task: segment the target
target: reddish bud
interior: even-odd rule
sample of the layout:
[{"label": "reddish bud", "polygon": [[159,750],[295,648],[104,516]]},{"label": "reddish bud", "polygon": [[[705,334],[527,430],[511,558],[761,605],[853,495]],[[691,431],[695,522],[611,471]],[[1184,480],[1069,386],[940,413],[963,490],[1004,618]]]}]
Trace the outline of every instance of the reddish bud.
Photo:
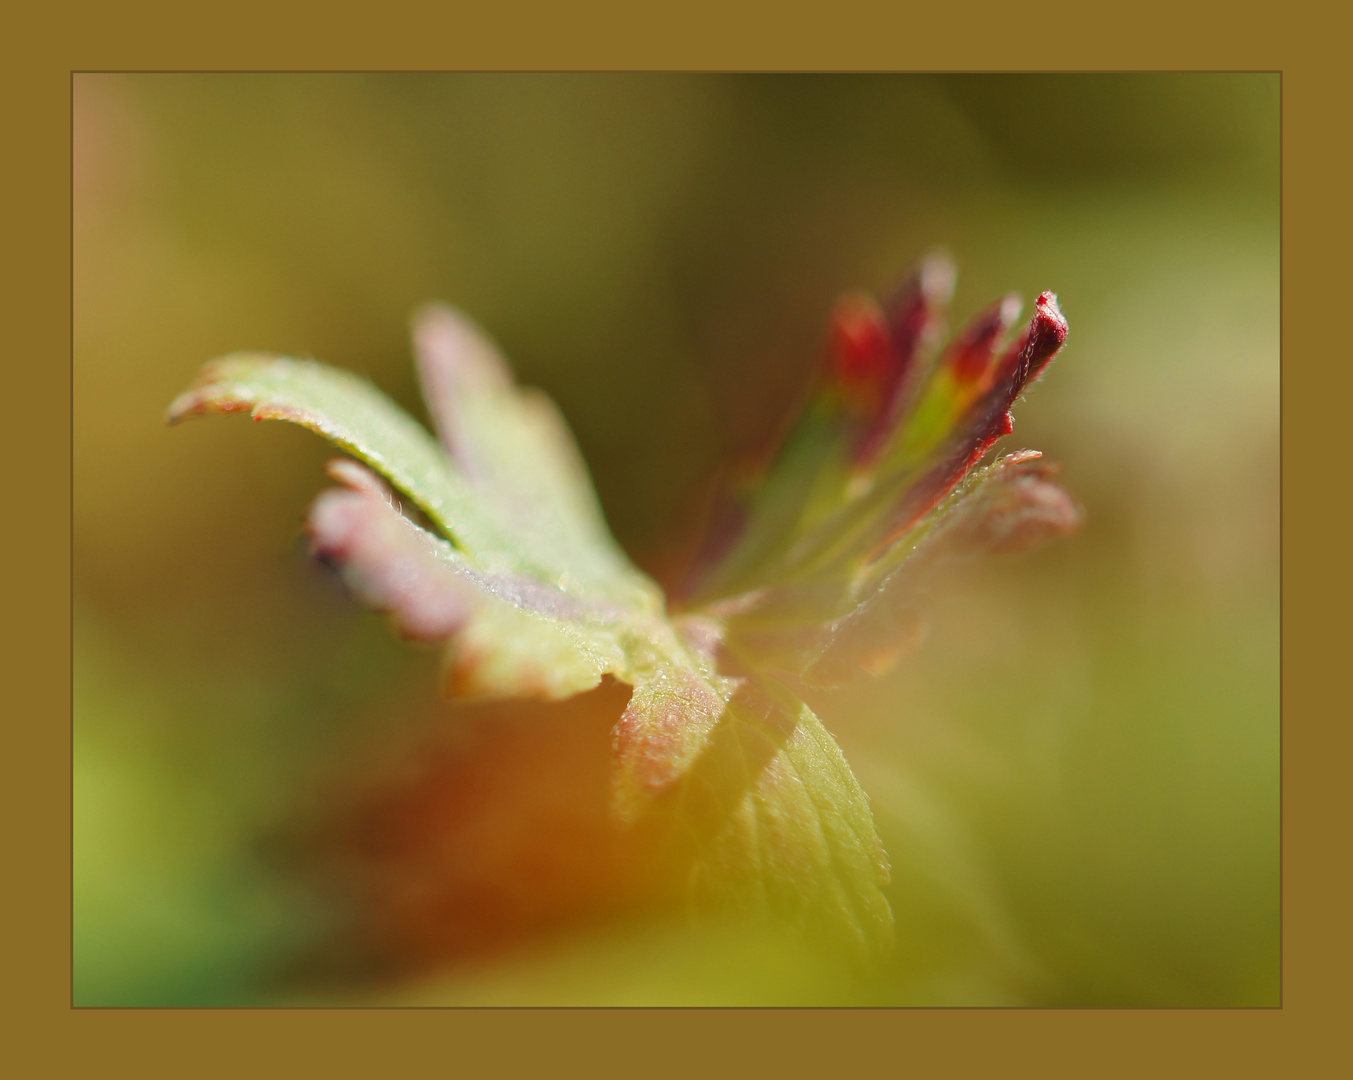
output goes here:
[{"label": "reddish bud", "polygon": [[1017,294],[1010,294],[1001,300],[989,306],[972,321],[949,351],[946,362],[960,382],[971,383],[979,381],[989,369],[993,354],[1018,318],[1022,304]]},{"label": "reddish bud", "polygon": [[889,337],[889,328],[880,308],[871,298],[861,294],[853,294],[841,299],[833,314],[830,349],[832,368],[839,382],[849,390],[859,390],[881,398],[894,362]]},{"label": "reddish bud", "polygon": [[940,336],[943,329],[942,311],[952,295],[957,271],[947,256],[936,253],[925,258],[885,307],[890,350],[886,382],[881,387],[874,419],[859,441],[855,455],[857,467],[866,467],[875,459],[906,412],[919,384],[919,359]]},{"label": "reddish bud", "polygon": [[1064,344],[1068,333],[1068,325],[1058,306],[1055,294],[1045,291],[1038,297],[1035,313],[1026,331],[1004,359],[1001,368],[1000,381],[1008,380],[1011,399],[1040,375]]},{"label": "reddish bud", "polygon": [[915,357],[939,332],[941,313],[951,299],[956,278],[956,268],[946,256],[933,253],[925,259],[887,305],[887,317],[894,345],[904,367],[910,367]]}]

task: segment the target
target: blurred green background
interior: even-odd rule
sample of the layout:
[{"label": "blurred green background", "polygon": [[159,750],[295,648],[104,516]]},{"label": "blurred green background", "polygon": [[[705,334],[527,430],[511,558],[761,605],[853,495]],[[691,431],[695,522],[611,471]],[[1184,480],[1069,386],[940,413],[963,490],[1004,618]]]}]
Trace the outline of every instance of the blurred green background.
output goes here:
[{"label": "blurred green background", "polygon": [[[1271,75],[812,76],[480,75],[77,75],[74,84],[75,1003],[86,1004],[404,1003],[1276,1005],[1279,985],[1278,439],[1279,331],[1278,79]],[[411,309],[434,297],[462,306],[498,338],[524,382],[547,389],[571,421],[616,534],[642,567],[668,576],[689,548],[714,470],[767,438],[817,359],[833,300],[848,287],[886,291],[918,255],[941,244],[960,264],[954,323],[1008,290],[1056,290],[1072,327],[1068,347],[1021,409],[1007,446],[1043,449],[1087,512],[1084,531],[1030,556],[991,562],[934,585],[928,642],[885,681],[814,701],[870,794],[893,863],[899,949],[884,971],[852,971],[819,946],[725,928],[698,934],[614,898],[583,857],[545,881],[532,844],[582,845],[592,788],[605,786],[600,748],[624,694],[595,694],[588,720],[524,709],[503,718],[435,700],[436,653],[404,644],[305,556],[300,524],[330,451],[307,431],[229,418],[167,430],[162,411],[207,359],[244,347],[310,356],[364,373],[421,418],[405,330]],[[494,776],[529,758],[526,776],[449,812],[427,793],[472,780],[438,782],[428,761],[498,745]],[[452,840],[405,842],[376,879],[314,837],[363,835],[368,852],[429,831],[439,812],[457,820]],[[516,822],[509,844],[495,815],[529,790],[557,791]],[[567,812],[583,823],[557,844],[535,836]],[[410,896],[466,894],[432,918]],[[436,932],[400,923],[415,908]]]}]

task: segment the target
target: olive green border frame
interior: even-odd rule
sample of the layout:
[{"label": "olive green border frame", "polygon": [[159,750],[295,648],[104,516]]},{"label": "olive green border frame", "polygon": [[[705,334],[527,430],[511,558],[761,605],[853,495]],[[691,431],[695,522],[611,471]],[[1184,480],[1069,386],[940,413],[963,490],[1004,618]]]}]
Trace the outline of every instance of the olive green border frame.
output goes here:
[{"label": "olive green border frame", "polygon": [[[11,860],[6,881],[8,1058],[36,1062],[24,1076],[73,1076],[129,1068],[144,1076],[404,1075],[412,1069],[475,1077],[556,1072],[570,1063],[599,1075],[911,1073],[918,1075],[1172,1076],[1325,1075],[1315,1062],[1349,1057],[1337,1040],[1347,994],[1348,706],[1338,662],[1348,636],[1345,472],[1328,469],[1349,395],[1345,334],[1349,237],[1345,39],[1319,5],[1301,0],[1257,13],[1183,0],[1093,11],[1081,4],[917,6],[879,0],[822,4],[689,0],[653,8],[631,3],[412,5],[395,0],[370,10],[249,0],[222,8],[142,3],[30,6],[7,17],[11,58],[5,73],[5,259],[5,446],[10,449],[5,620],[5,815]],[[70,1008],[70,73],[81,70],[1221,70],[1283,73],[1283,997],[1278,1009],[354,1010],[79,1010]]]}]

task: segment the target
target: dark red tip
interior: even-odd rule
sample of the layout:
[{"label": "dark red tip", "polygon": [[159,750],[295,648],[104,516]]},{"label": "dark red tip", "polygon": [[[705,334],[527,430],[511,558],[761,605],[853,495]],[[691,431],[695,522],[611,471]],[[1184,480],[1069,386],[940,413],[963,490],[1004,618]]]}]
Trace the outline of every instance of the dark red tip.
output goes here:
[{"label": "dark red tip", "polygon": [[887,316],[896,349],[908,367],[915,356],[939,330],[941,313],[952,297],[957,272],[951,260],[942,254],[933,253],[924,259],[887,305]]},{"label": "dark red tip", "polygon": [[1021,354],[1016,379],[1018,387],[1022,388],[1041,374],[1051,360],[1064,344],[1068,334],[1068,323],[1058,307],[1056,295],[1045,290],[1036,301],[1036,311],[1030,325],[1028,341]]},{"label": "dark red tip", "polygon": [[842,299],[833,314],[830,349],[834,373],[843,386],[881,397],[895,361],[891,351],[888,326],[880,309],[870,298],[853,294]]},{"label": "dark red tip", "polygon": [[924,374],[920,361],[942,333],[943,310],[952,295],[956,274],[954,264],[943,254],[933,253],[924,259],[883,308],[888,341],[886,379],[880,383],[872,420],[859,439],[855,452],[856,467],[866,467],[873,462],[907,410]]},{"label": "dark red tip", "polygon": [[1011,400],[1043,372],[1051,360],[1064,345],[1068,332],[1068,325],[1058,306],[1055,293],[1044,291],[1038,298],[1034,315],[1025,331],[1003,359],[996,382],[1004,385]]},{"label": "dark red tip", "polygon": [[977,382],[986,374],[995,351],[1000,347],[1001,341],[1018,319],[1021,303],[1017,295],[1011,294],[982,311],[968,326],[950,349],[947,361],[959,381],[965,383]]}]

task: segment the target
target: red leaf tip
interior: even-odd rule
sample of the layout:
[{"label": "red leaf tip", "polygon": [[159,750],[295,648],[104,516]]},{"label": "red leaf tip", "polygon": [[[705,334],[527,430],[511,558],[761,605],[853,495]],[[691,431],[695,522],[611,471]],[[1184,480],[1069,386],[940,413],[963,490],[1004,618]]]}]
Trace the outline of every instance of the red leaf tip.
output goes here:
[{"label": "red leaf tip", "polygon": [[958,381],[966,383],[978,382],[987,374],[993,354],[1009,330],[1018,320],[1022,304],[1019,294],[1011,293],[990,306],[977,316],[951,348],[949,362]]},{"label": "red leaf tip", "polygon": [[1035,315],[1031,323],[1028,344],[1021,360],[1019,381],[1021,386],[1038,377],[1065,343],[1068,333],[1068,324],[1058,305],[1056,294],[1045,290],[1037,299]]},{"label": "red leaf tip", "polygon": [[836,376],[844,386],[878,394],[893,365],[887,325],[881,310],[871,298],[861,294],[850,294],[837,304],[832,323],[831,355]]},{"label": "red leaf tip", "polygon": [[1037,299],[1035,321],[1039,327],[1038,333],[1045,332],[1055,337],[1057,348],[1064,344],[1068,331],[1068,324],[1058,305],[1056,294],[1050,291],[1043,291]]},{"label": "red leaf tip", "polygon": [[1012,398],[1017,395],[1032,381],[1038,378],[1065,343],[1068,333],[1068,324],[1059,307],[1055,293],[1044,291],[1036,300],[1035,313],[1021,339],[1011,350],[1003,366],[1004,375],[1001,381],[1007,380],[1008,391]]}]

